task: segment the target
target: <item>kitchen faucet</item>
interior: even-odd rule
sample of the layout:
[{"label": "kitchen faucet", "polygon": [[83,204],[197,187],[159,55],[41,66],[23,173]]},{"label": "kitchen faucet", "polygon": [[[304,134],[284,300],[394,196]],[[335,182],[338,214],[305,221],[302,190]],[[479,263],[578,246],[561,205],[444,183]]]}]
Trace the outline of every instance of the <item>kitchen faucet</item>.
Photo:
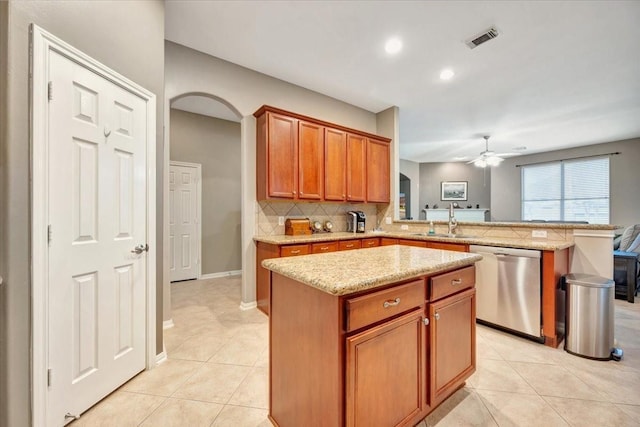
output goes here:
[{"label": "kitchen faucet", "polygon": [[454,216],[454,206],[452,202],[449,207],[449,211],[448,230],[448,234],[454,234],[454,231],[457,227],[457,221]]}]

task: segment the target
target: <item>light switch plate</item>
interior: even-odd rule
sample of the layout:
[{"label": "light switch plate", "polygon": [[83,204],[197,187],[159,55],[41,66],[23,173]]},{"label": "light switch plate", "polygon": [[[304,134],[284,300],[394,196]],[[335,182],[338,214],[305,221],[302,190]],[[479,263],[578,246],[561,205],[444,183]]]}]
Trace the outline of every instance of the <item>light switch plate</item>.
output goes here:
[{"label": "light switch plate", "polygon": [[408,230],[409,228],[409,226],[405,224],[404,224],[402,225],[401,226],[401,230]]},{"label": "light switch plate", "polygon": [[532,237],[535,238],[547,238],[547,231],[545,230],[532,230]]},{"label": "light switch plate", "polygon": [[388,226],[389,225],[393,222],[392,221],[391,217],[385,217],[385,222]]},{"label": "light switch plate", "polygon": [[278,219],[278,225],[280,226],[285,225],[285,220],[284,216],[279,216]]}]

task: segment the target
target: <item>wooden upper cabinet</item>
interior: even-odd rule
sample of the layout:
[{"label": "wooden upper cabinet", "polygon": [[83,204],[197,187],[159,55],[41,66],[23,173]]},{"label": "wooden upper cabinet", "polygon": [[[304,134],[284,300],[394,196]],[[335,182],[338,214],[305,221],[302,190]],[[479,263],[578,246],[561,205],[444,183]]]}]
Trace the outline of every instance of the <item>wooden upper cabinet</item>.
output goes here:
[{"label": "wooden upper cabinet", "polygon": [[253,114],[257,118],[256,177],[256,194],[258,200],[280,199],[301,200],[390,203],[390,152],[388,139],[264,105]]},{"label": "wooden upper cabinet", "polygon": [[325,200],[336,201],[346,201],[346,196],[346,132],[340,130],[329,128],[325,128],[325,181],[324,196]]},{"label": "wooden upper cabinet", "polygon": [[367,202],[390,203],[390,144],[384,141],[369,138],[367,142]]},{"label": "wooden upper cabinet", "polygon": [[351,134],[347,134],[347,197],[348,201],[364,202],[366,199],[366,147],[367,138],[363,136]]},{"label": "wooden upper cabinet", "polygon": [[298,173],[297,152],[298,120],[289,116],[267,112],[258,117],[257,124],[257,142],[256,157],[257,161],[256,176],[256,182],[257,196],[259,200],[274,198],[279,199],[292,199],[296,198],[298,183]]},{"label": "wooden upper cabinet", "polygon": [[322,200],[324,195],[324,127],[316,124],[300,120],[298,123],[298,199]]}]

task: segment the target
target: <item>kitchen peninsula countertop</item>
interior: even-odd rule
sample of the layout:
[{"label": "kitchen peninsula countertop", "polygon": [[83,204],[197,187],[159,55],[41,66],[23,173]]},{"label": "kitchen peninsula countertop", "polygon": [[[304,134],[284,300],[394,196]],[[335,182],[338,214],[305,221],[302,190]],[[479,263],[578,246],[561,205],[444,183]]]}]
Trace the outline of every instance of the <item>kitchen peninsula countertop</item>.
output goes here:
[{"label": "kitchen peninsula countertop", "polygon": [[332,295],[340,296],[366,290],[409,279],[471,265],[482,259],[480,255],[469,253],[397,245],[351,250],[346,257],[344,252],[337,252],[270,259],[263,260],[262,265],[267,269]]},{"label": "kitchen peninsula countertop", "polygon": [[321,233],[309,235],[292,236],[288,235],[254,236],[254,240],[261,242],[278,245],[311,243],[328,241],[358,239],[384,237],[390,238],[466,244],[507,247],[527,249],[548,250],[561,250],[574,246],[574,242],[549,240],[541,239],[535,239],[480,236],[466,237],[462,238],[458,237],[454,238],[442,236],[429,235],[412,231],[386,231],[384,232],[371,232],[361,233],[341,232]]}]

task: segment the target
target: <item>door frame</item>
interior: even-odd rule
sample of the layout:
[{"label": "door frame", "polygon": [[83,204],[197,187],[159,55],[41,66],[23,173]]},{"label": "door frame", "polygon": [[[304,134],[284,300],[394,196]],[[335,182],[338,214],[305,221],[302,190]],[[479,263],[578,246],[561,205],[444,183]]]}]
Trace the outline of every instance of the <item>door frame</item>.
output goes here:
[{"label": "door frame", "polygon": [[[197,240],[196,244],[197,246],[197,276],[196,280],[199,280],[202,276],[202,164],[170,160],[169,169],[173,166],[177,166],[195,168],[196,170],[196,195],[197,199],[196,204],[197,228],[196,226]],[[171,282],[171,278],[169,275],[169,282]]]},{"label": "door frame", "polygon": [[147,177],[146,212],[147,218],[147,241],[149,249],[146,259],[146,369],[152,369],[156,364],[156,178],[156,98],[154,94],[32,23],[30,29],[30,97],[29,102],[30,116],[31,192],[30,196],[31,212],[31,346],[31,401],[32,425],[46,425],[47,397],[48,309],[48,180],[48,132],[47,117],[49,52],[54,51],[128,91],[146,101],[147,137],[146,151]]}]

